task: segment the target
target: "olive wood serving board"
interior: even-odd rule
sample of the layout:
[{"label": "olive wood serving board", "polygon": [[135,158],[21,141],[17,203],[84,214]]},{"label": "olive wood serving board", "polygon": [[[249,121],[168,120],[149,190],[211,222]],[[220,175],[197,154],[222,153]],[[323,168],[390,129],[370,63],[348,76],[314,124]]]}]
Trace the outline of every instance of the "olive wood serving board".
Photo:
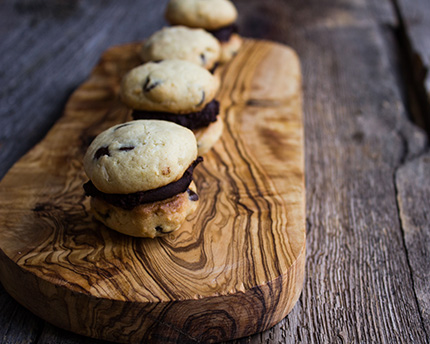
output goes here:
[{"label": "olive wood serving board", "polygon": [[247,40],[234,60],[216,71],[223,82],[218,97],[222,106],[221,115],[225,124],[223,136],[194,173],[200,199],[199,208],[189,221],[176,232],[158,240],[129,237],[106,228],[92,218],[82,185],[87,179],[83,171],[82,159],[88,145],[95,136],[112,125],[131,120],[130,112],[120,101],[118,95],[120,81],[125,72],[140,63],[137,53],[138,43],[114,47],[105,52],[89,79],[69,98],[64,114],[42,141],[16,163],[0,183],[0,280],[11,296],[38,316],[59,327],[94,338],[127,343],[156,341],[163,342],[209,342],[227,340],[245,336],[268,329],[286,316],[300,296],[304,275],[305,249],[305,204],[301,83],[300,65],[296,54],[288,47],[265,41]]}]

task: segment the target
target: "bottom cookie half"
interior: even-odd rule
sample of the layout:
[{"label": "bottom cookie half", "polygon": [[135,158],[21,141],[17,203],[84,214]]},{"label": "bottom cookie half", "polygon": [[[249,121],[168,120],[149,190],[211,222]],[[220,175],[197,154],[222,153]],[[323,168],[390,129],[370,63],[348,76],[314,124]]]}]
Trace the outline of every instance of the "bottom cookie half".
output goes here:
[{"label": "bottom cookie half", "polygon": [[91,197],[91,208],[95,218],[110,228],[127,235],[138,237],[146,237],[153,238],[158,236],[162,236],[177,230],[196,209],[198,205],[198,198],[194,182],[192,182],[187,191],[162,201],[146,204],[139,205],[131,210],[127,210],[113,205],[99,198]]},{"label": "bottom cookie half", "polygon": [[218,116],[216,121],[211,123],[206,127],[194,130],[193,131],[197,141],[198,155],[202,155],[208,152],[216,142],[217,142],[221,135],[224,127],[223,120]]},{"label": "bottom cookie half", "polygon": [[227,42],[221,42],[221,46],[220,63],[225,63],[232,59],[238,52],[240,48],[242,45],[242,38],[237,34],[233,34]]}]

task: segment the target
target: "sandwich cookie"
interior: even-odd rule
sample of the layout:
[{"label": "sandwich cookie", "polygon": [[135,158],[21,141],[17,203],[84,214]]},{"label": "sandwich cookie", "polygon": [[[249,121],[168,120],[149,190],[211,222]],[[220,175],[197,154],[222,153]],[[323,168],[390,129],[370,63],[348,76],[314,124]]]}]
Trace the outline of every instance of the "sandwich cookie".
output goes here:
[{"label": "sandwich cookie", "polygon": [[155,33],[147,40],[143,43],[140,55],[144,62],[165,60],[166,59],[174,59],[185,60],[196,64],[208,70],[213,70],[218,63],[221,51],[220,44],[214,36],[202,29],[194,29],[183,26],[174,26],[172,27],[167,27]]},{"label": "sandwich cookie", "polygon": [[203,28],[215,36],[221,42],[221,49],[220,62],[224,63],[231,59],[237,52],[240,48],[242,41],[241,37],[237,33],[237,27],[235,23],[237,16],[237,10],[231,1],[225,0],[170,0],[167,6],[165,15],[170,24],[175,25],[183,25],[196,28]]},{"label": "sandwich cookie", "polygon": [[219,115],[219,102],[214,99],[219,87],[219,80],[208,71],[201,67],[188,61],[178,60],[165,60],[158,62],[150,62],[134,68],[123,77],[120,91],[123,102],[133,110],[132,115],[134,119],[157,119],[174,122],[192,130],[198,138],[197,143],[199,154],[204,154],[214,145],[221,135],[223,128],[223,123]]},{"label": "sandwich cookie", "polygon": [[95,218],[110,228],[122,233],[133,236],[154,238],[177,230],[191,213],[196,210],[198,203],[196,188],[192,180],[193,170],[203,159],[197,156],[197,148],[195,136],[190,130],[171,122],[155,120],[139,120],[117,125],[106,130],[96,137],[89,147],[84,157],[84,169],[90,181],[83,185],[86,195],[91,197],[90,204]]}]

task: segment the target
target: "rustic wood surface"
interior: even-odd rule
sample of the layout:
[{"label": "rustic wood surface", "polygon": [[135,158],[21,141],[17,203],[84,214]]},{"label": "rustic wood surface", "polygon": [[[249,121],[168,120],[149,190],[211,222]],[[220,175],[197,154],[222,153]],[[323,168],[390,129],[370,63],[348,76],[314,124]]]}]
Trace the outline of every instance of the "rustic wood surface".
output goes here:
[{"label": "rustic wood surface", "polygon": [[[274,43],[246,40],[235,59],[218,70],[222,83],[218,97],[225,129],[222,137],[194,174],[200,198],[199,210],[179,230],[162,239],[151,240],[129,237],[107,229],[91,217],[88,199],[83,196],[82,184],[87,180],[81,163],[88,145],[97,134],[112,126],[132,119],[129,110],[119,99],[119,87],[124,74],[141,63],[138,54],[140,43],[112,47],[102,57],[91,76],[69,99],[62,117],[43,140],[12,167],[0,184],[0,279],[8,293],[37,315],[55,325],[87,336],[126,343],[146,342],[150,340],[168,342],[200,342],[228,340],[260,332],[276,324],[288,314],[299,297],[303,284],[305,257],[305,208],[301,76],[298,58],[291,49]],[[269,83],[277,89],[276,93],[267,87]]]},{"label": "rustic wood surface", "polygon": [[[288,44],[298,51],[303,66],[307,208],[307,259],[304,289],[297,305],[285,319],[268,331],[235,342],[250,343],[429,343],[428,314],[425,310],[429,297],[424,287],[430,284],[422,269],[428,261],[428,196],[414,180],[409,180],[422,165],[428,150],[427,135],[412,122],[411,97],[418,91],[406,91],[407,81],[402,77],[413,69],[410,60],[400,58],[406,47],[395,32],[401,31],[411,46],[411,37],[399,23],[394,6],[399,1],[383,0],[292,0],[237,0],[240,30],[246,36],[268,39]],[[61,113],[68,95],[86,78],[102,52],[114,44],[142,39],[163,25],[162,12],[166,1],[78,1],[65,3],[54,0],[8,0],[0,3],[1,61],[0,107],[1,175],[45,134]],[[22,308],[4,292],[0,290],[0,341],[7,343],[89,343],[93,341],[49,325]],[[425,20],[420,23],[423,32],[430,32]],[[405,190],[413,196],[404,201]],[[421,179],[428,182],[428,172]],[[421,50],[428,55],[428,47]],[[418,111],[425,114],[425,108]]]}]

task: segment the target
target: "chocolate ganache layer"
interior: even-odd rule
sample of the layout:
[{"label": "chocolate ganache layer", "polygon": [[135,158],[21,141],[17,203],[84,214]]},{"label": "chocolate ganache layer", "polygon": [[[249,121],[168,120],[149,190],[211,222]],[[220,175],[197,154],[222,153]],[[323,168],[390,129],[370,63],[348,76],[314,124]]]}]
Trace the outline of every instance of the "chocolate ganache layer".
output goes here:
[{"label": "chocolate ganache layer", "polygon": [[[203,157],[198,157],[188,168],[180,179],[176,181],[155,189],[128,194],[110,194],[104,193],[97,189],[91,181],[89,181],[83,185],[86,196],[97,197],[115,206],[120,207],[126,210],[130,210],[139,205],[144,204],[151,203],[164,200],[186,191],[191,183],[194,169],[199,163],[203,161]],[[198,200],[194,198],[198,195],[193,192],[191,193],[195,195],[193,200]]]},{"label": "chocolate ganache layer", "polygon": [[176,114],[165,112],[134,110],[133,111],[132,115],[135,120],[142,119],[156,119],[169,121],[191,129],[191,130],[206,127],[212,122],[215,122],[219,113],[219,102],[216,100],[212,100],[201,111],[185,114]]},{"label": "chocolate ganache layer", "polygon": [[236,24],[234,22],[233,24],[226,26],[220,28],[215,30],[209,30],[208,32],[212,34],[214,36],[221,42],[225,42],[229,41],[233,33],[237,33],[238,32],[238,28]]}]

